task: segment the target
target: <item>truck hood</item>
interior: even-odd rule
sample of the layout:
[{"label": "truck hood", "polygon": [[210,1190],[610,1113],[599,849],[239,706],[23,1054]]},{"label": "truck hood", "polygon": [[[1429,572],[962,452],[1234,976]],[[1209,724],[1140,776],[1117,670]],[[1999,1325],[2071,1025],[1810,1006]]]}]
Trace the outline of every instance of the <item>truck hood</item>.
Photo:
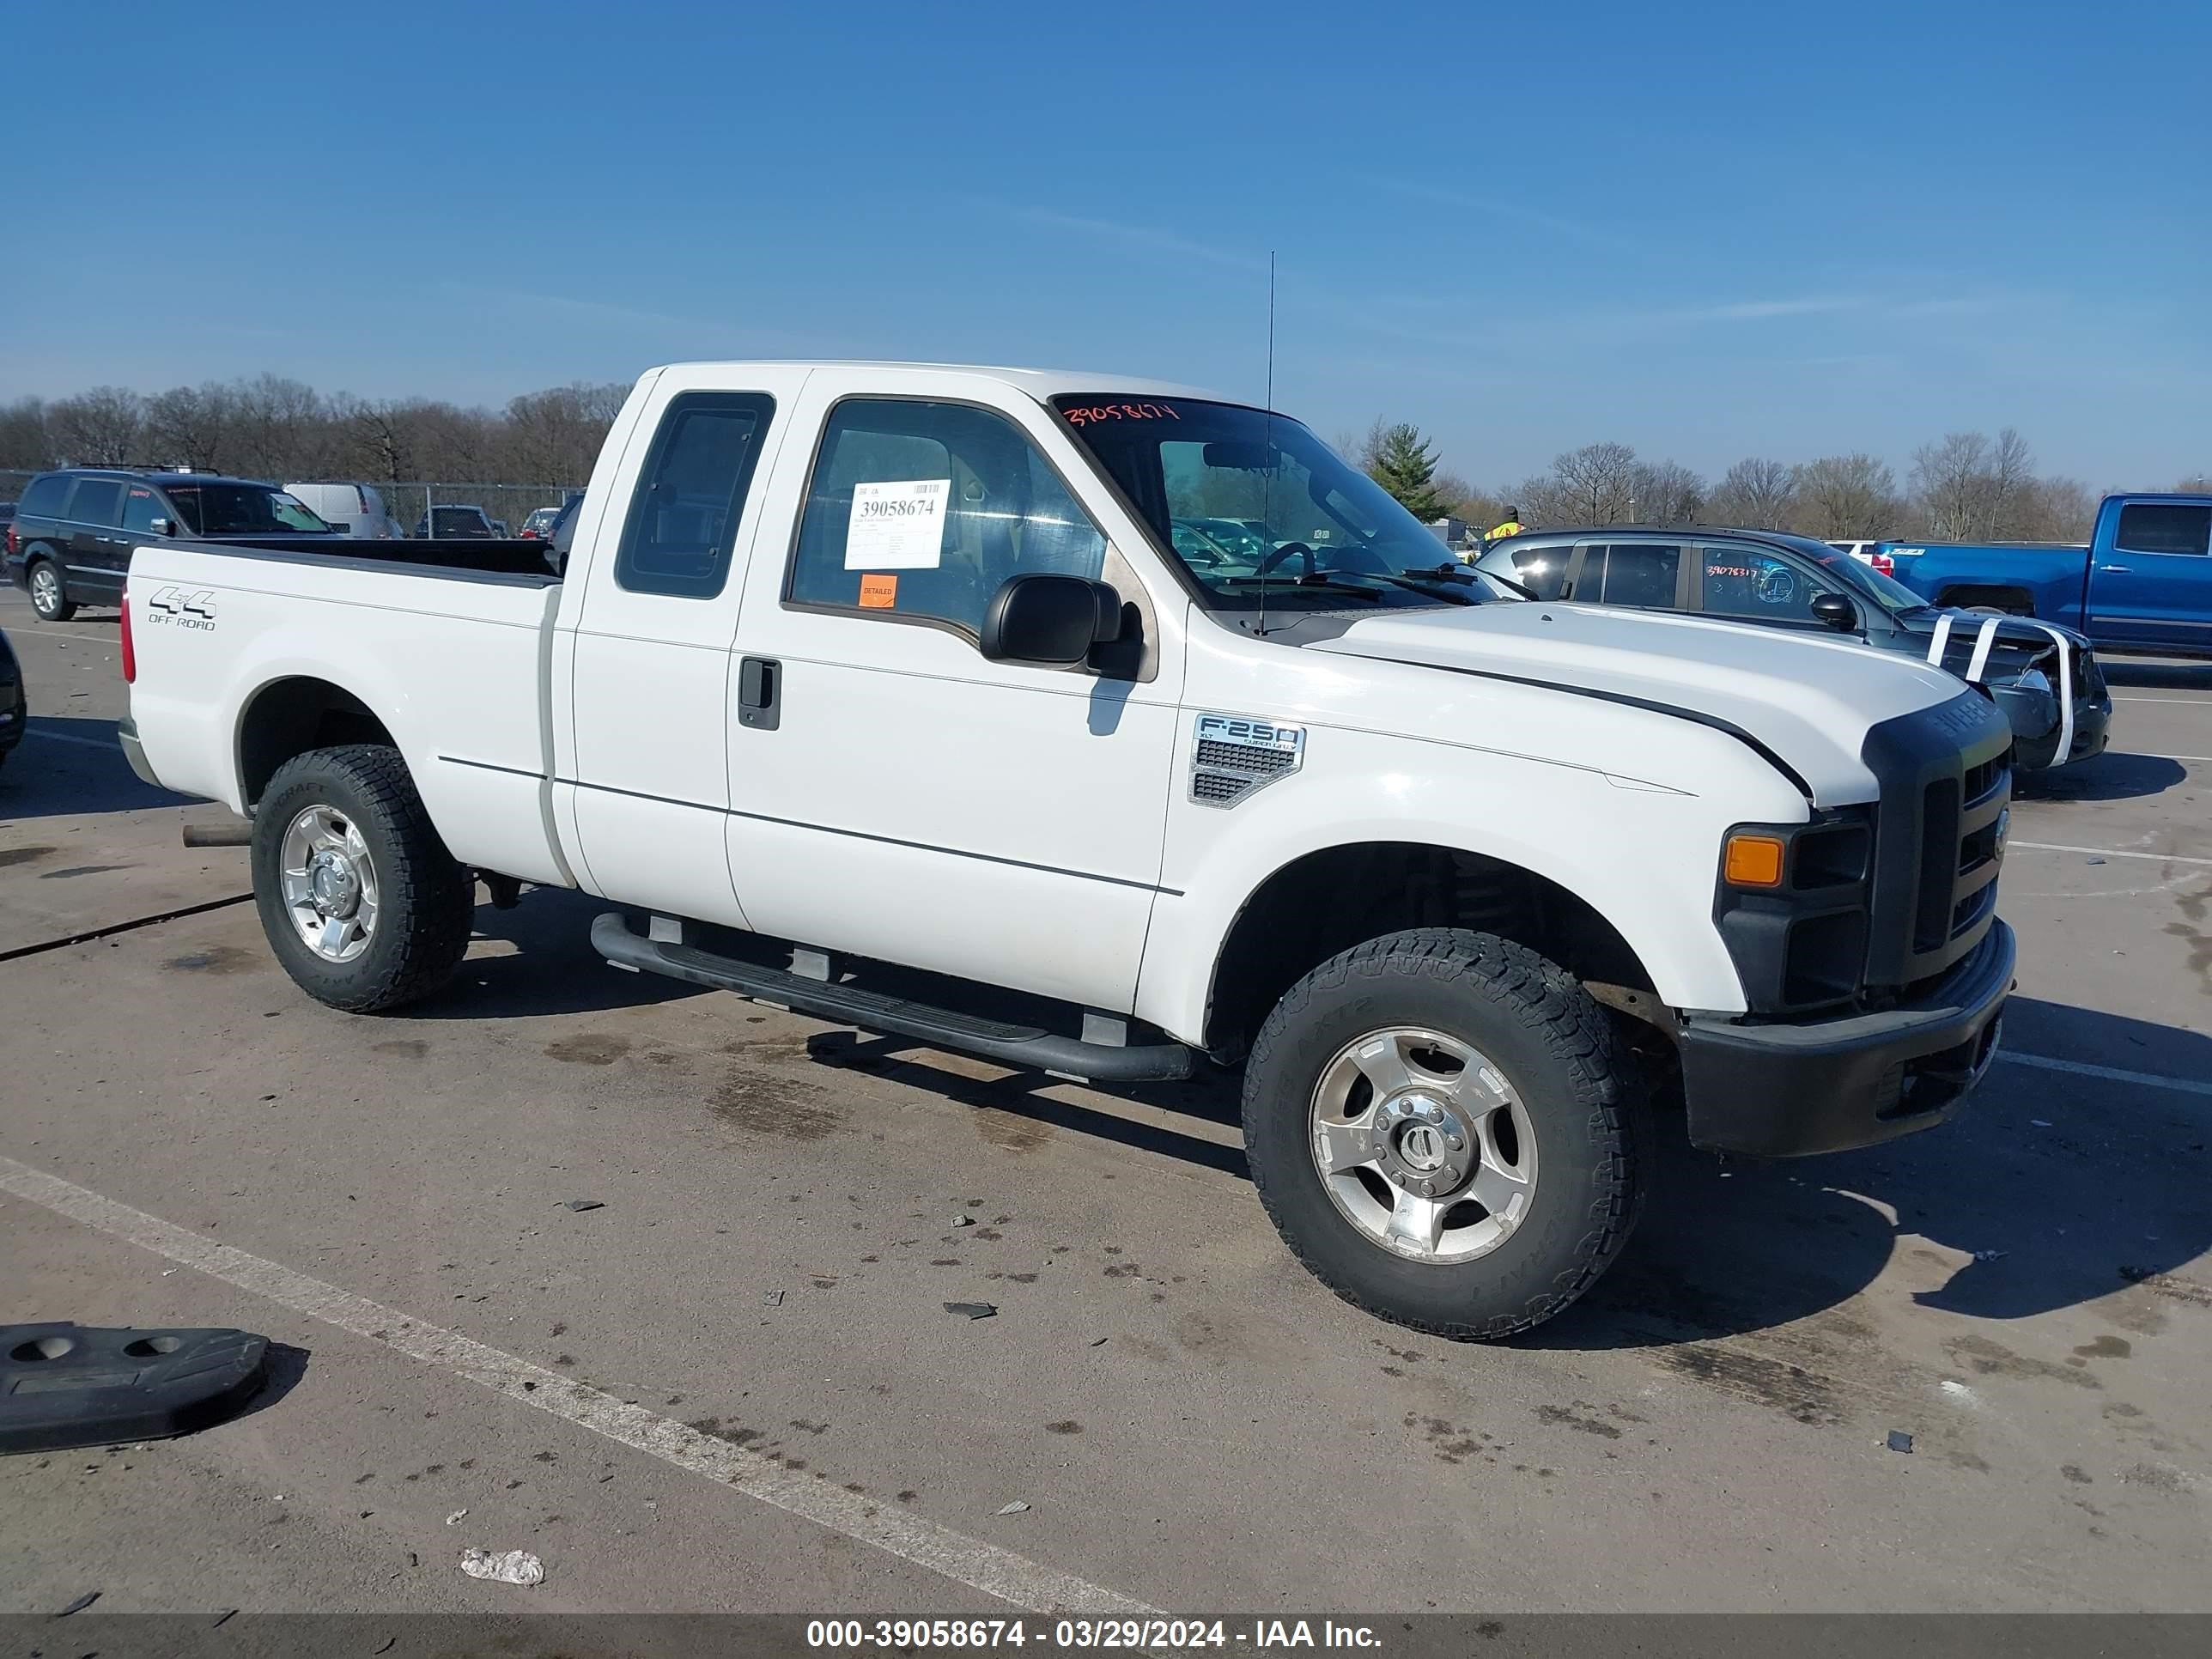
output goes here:
[{"label": "truck hood", "polygon": [[[1738,732],[1772,752],[1810,788],[1818,805],[1865,799],[1874,785],[1861,750],[1869,727],[1970,695],[1958,678],[1861,643],[1714,620],[1568,603],[1502,603],[1361,618],[1334,639],[1316,642],[1310,649],[1508,679],[1646,705]],[[1691,780],[1654,780],[1692,786]]]}]

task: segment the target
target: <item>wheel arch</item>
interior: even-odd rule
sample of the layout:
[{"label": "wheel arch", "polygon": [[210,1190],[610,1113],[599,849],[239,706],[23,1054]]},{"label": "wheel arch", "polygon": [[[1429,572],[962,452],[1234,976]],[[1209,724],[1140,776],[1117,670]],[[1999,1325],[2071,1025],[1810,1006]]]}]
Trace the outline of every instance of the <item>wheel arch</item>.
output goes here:
[{"label": "wheel arch", "polygon": [[1203,1043],[1222,1056],[1242,1053],[1273,1005],[1306,973],[1345,949],[1383,934],[1419,927],[1462,927],[1497,934],[1557,962],[1578,979],[1658,1000],[1650,968],[1620,928],[1594,905],[1553,876],[1498,856],[1426,841],[1359,841],[1310,850],[1284,861],[1257,883],[1239,906],[1213,955],[1206,989]]},{"label": "wheel arch", "polygon": [[370,743],[397,746],[389,727],[364,699],[335,682],[312,675],[283,675],[263,683],[241,702],[234,750],[241,804],[250,813],[279,767],[301,753],[343,744]]}]

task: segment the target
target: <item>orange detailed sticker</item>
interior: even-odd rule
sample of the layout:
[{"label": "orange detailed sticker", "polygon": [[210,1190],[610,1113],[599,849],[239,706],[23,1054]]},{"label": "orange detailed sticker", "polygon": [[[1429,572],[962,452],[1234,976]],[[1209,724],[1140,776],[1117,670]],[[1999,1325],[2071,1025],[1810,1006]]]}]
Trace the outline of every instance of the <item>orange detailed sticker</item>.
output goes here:
[{"label": "orange detailed sticker", "polygon": [[861,576],[858,604],[862,608],[892,608],[895,605],[898,578],[895,574],[865,574]]}]

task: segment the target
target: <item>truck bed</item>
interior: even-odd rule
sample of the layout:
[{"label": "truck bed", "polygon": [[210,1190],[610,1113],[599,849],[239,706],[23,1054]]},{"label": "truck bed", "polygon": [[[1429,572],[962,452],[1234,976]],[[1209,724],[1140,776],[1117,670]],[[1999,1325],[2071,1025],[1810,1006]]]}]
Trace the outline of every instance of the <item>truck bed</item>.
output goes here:
[{"label": "truck bed", "polygon": [[568,881],[552,834],[548,802],[554,762],[549,694],[561,580],[545,567],[542,544],[457,539],[332,543],[319,537],[152,544],[133,550],[127,592],[137,674],[132,687],[133,722],[167,787],[247,811],[266,779],[247,732],[265,729],[270,718],[321,732],[327,741],[375,740],[369,717],[399,750],[453,853],[465,862],[539,882]]}]

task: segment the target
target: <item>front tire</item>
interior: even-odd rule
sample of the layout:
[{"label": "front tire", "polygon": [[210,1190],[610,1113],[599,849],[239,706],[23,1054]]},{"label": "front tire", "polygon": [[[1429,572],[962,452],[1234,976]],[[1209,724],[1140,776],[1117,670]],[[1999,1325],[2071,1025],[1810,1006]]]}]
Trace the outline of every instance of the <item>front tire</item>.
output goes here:
[{"label": "front tire", "polygon": [[52,558],[42,557],[33,562],[26,575],[33,611],[41,621],[58,623],[67,622],[76,615],[77,607],[67,599],[64,576],[58,565]]},{"label": "front tire", "polygon": [[273,951],[293,981],[319,1001],[348,1012],[373,1013],[417,1000],[443,987],[466,951],[474,907],[473,879],[441,842],[398,750],[381,744],[351,744],[307,752],[280,767],[255,808],[251,856],[258,909]]},{"label": "front tire", "polygon": [[1496,1340],[1533,1328],[1571,1304],[1619,1255],[1639,1214],[1647,1178],[1647,1103],[1632,1095],[1605,1014],[1572,976],[1533,951],[1490,934],[1425,928],[1375,939],[1334,957],[1291,987],[1262,1027],[1248,1063],[1243,1105],[1248,1159],[1261,1200],[1294,1254],[1343,1299],[1382,1317],[1436,1335]]}]

